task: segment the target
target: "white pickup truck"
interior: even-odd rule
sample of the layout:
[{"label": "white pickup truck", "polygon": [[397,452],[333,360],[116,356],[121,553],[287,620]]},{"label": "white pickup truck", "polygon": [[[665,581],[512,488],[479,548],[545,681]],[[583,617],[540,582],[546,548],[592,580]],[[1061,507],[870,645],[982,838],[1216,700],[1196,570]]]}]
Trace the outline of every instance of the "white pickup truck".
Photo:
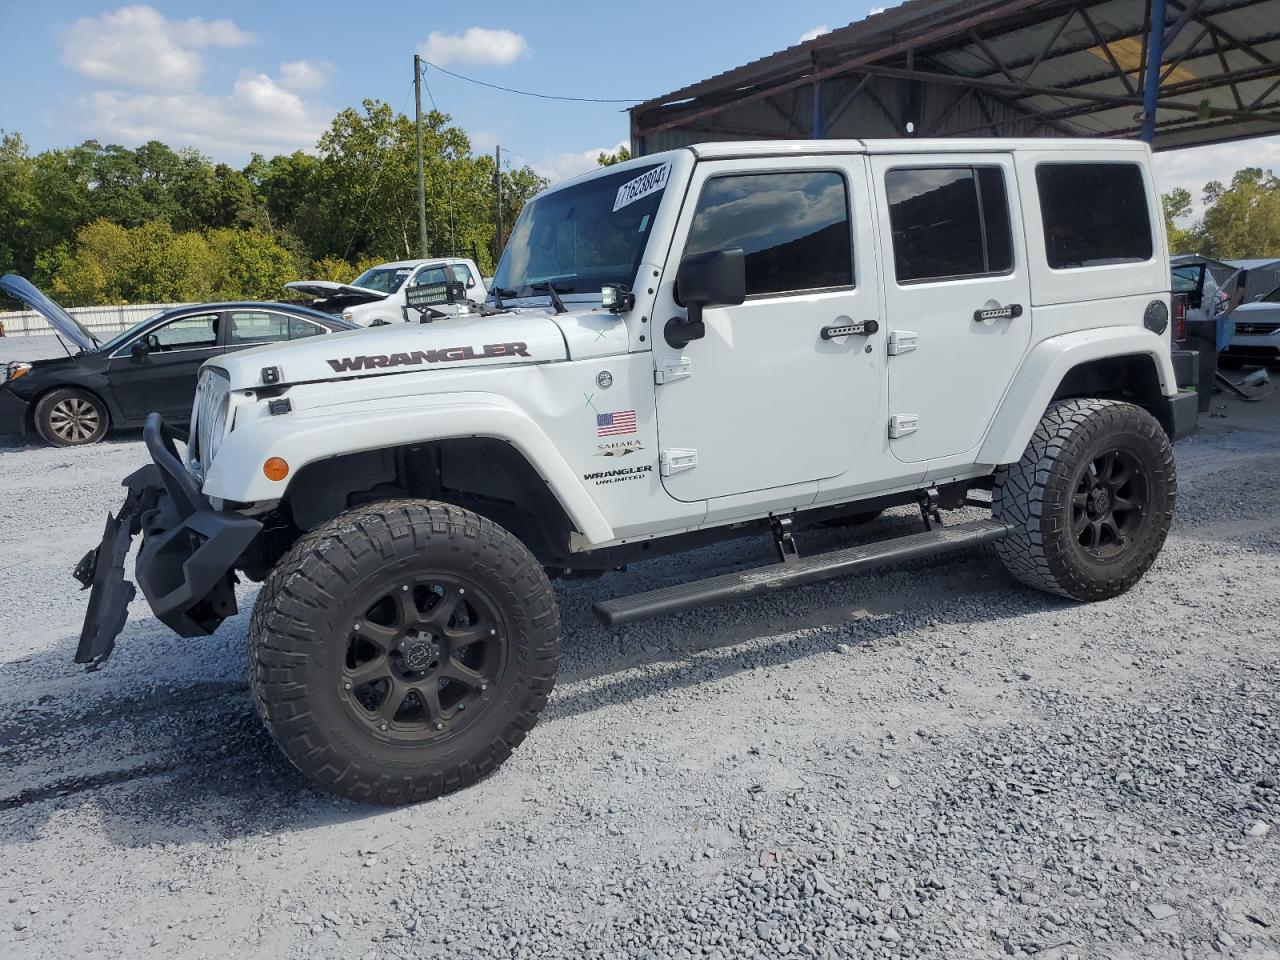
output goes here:
[{"label": "white pickup truck", "polygon": [[[420,313],[409,308],[408,292],[417,287],[434,287],[449,282],[462,283],[467,301],[484,302],[488,292],[478,267],[472,260],[461,258],[437,258],[388,262],[369,268],[349,284],[320,280],[293,281],[285,284],[285,288],[316,298],[314,307],[328,313],[340,314],[344,319],[367,327],[420,319]],[[437,312],[450,315],[466,310],[463,304],[445,304],[436,308]]]}]

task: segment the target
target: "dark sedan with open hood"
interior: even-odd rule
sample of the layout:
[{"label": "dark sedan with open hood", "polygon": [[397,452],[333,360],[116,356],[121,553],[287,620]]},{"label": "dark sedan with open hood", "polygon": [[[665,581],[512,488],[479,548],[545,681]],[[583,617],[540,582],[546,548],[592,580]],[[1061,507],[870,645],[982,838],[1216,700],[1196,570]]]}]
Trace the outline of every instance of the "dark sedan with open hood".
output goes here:
[{"label": "dark sedan with open hood", "polygon": [[207,359],[241,349],[359,328],[346,320],[303,307],[276,303],[241,302],[196,304],[163,311],[103,342],[25,278],[9,273],[0,278],[0,291],[43,315],[70,350],[68,357],[7,364],[0,372],[0,433],[23,436],[33,430],[51,445],[68,446],[100,441],[109,428],[141,427],[149,412],[161,412],[167,421],[184,423],[189,420],[199,366]]}]

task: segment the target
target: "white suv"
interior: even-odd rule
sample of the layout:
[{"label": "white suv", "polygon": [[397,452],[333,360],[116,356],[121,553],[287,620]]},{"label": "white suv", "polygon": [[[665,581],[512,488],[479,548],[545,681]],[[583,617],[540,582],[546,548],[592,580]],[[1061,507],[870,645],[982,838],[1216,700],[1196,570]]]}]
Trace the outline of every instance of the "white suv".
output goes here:
[{"label": "white suv", "polygon": [[[415,288],[440,286],[447,282],[461,283],[466,301],[483,302],[487,296],[487,290],[478,268],[472,260],[460,258],[439,258],[388,262],[369,268],[349,284],[314,280],[285,283],[286,288],[316,298],[315,307],[330,313],[340,313],[344,319],[365,326],[376,326],[405,321],[421,320],[420,312],[412,309],[408,297]],[[438,313],[448,315],[465,311],[465,303],[441,304],[435,308]]]},{"label": "white suv", "polygon": [[[110,654],[134,590],[122,573],[132,536],[144,534],[135,574],[156,616],[185,637],[209,633],[235,611],[235,575],[262,581],[249,629],[250,684],[262,718],[285,753],[312,780],[347,796],[389,804],[429,798],[469,784],[503,761],[532,727],[553,686],[561,641],[553,578],[613,570],[644,558],[756,533],[777,545],[778,563],[599,603],[595,612],[612,625],[990,542],[1011,573],[1028,584],[1081,602],[1120,595],[1148,570],[1169,531],[1177,491],[1170,443],[1196,426],[1196,394],[1179,390],[1171,360],[1168,252],[1147,146],[1135,142],[1062,139],[709,143],[637,159],[562,183],[525,205],[497,271],[485,316],[348,333],[211,360],[204,366],[186,451],[154,413],[144,433],[153,462],[129,477],[126,505],[76,572],[93,589],[77,660],[97,665]],[[800,550],[806,526],[859,519],[899,503],[920,505],[920,532],[811,556]],[[965,505],[972,490],[991,490],[990,517],[944,524],[941,511]]]}]

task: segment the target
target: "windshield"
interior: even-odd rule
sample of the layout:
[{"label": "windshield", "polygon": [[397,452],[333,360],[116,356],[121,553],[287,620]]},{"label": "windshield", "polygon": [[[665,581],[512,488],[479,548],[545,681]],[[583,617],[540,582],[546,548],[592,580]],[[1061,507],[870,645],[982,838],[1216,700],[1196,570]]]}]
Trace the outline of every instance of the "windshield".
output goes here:
[{"label": "windshield", "polygon": [[139,328],[151,322],[160,316],[165,311],[160,311],[148,317],[144,320],[128,328],[110,339],[99,348],[103,351],[110,351],[133,335]]},{"label": "windshield", "polygon": [[352,282],[353,285],[388,294],[397,292],[411,272],[411,267],[375,267],[365,271]]},{"label": "windshield", "polygon": [[605,175],[550,193],[525,205],[513,229],[492,284],[501,296],[530,296],[547,293],[531,287],[552,282],[557,293],[599,293],[603,283],[620,283],[632,286],[670,173],[670,162]]}]

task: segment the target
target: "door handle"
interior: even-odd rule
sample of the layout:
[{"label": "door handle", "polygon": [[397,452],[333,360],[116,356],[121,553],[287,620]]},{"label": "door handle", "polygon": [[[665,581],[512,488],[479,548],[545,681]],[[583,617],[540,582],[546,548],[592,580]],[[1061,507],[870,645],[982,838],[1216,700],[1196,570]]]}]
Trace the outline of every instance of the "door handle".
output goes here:
[{"label": "door handle", "polygon": [[975,322],[988,323],[1003,319],[1015,319],[1022,315],[1023,309],[1020,304],[1013,304],[1006,306],[999,306],[997,301],[997,306],[990,306],[986,305],[974,311],[973,318]]},{"label": "door handle", "polygon": [[821,331],[821,339],[828,340],[853,335],[869,336],[876,333],[879,328],[878,320],[860,321],[842,325],[832,325],[823,327]]}]

